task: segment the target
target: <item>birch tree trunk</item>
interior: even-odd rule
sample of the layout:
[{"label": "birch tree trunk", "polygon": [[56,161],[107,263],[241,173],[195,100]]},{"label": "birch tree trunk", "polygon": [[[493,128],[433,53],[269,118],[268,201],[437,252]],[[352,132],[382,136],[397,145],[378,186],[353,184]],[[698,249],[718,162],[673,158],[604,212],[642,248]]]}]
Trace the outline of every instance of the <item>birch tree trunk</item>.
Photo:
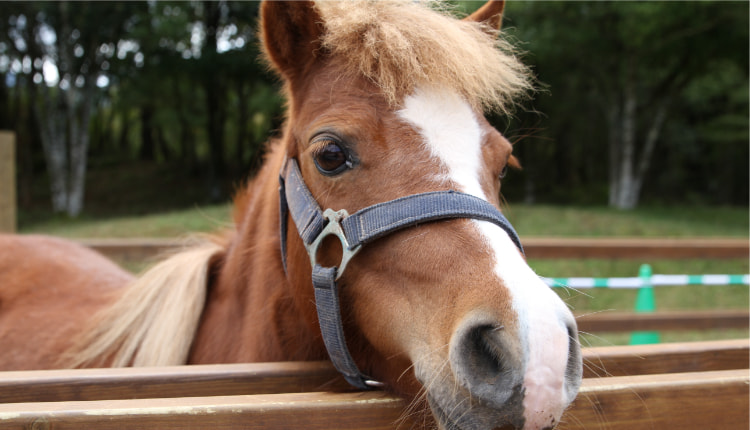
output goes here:
[{"label": "birch tree trunk", "polygon": [[614,103],[609,107],[607,116],[608,120],[608,177],[609,187],[608,202],[610,207],[616,207],[618,199],[619,182],[620,156],[620,150],[622,137],[620,129],[621,124],[620,122],[621,110],[619,104]]},{"label": "birch tree trunk", "polygon": [[[54,212],[67,214],[72,217],[78,216],[83,208],[88,150],[90,138],[89,125],[91,118],[95,85],[93,73],[86,76],[76,68],[73,54],[75,47],[75,42],[72,36],[73,30],[69,20],[70,4],[61,1],[58,5],[61,22],[54,49],[47,54],[57,59],[56,65],[60,82],[54,89],[41,84],[35,102],[35,109],[40,120],[41,128],[40,133],[49,175],[52,206]],[[54,47],[45,46],[48,50]]]},{"label": "birch tree trunk", "polygon": [[51,200],[53,212],[62,213],[66,211],[68,199],[68,170],[66,117],[60,107],[59,94],[55,97],[50,93],[55,90],[46,87],[42,87],[39,92],[41,98],[34,104],[40,127],[40,133],[50,184]]},{"label": "birch tree trunk", "polygon": [[66,107],[67,113],[70,123],[70,137],[69,148],[70,154],[68,199],[66,213],[72,217],[78,216],[83,209],[85,193],[85,181],[87,168],[88,152],[90,141],[90,133],[89,126],[91,119],[92,104],[94,83],[87,81],[84,85],[83,92],[73,88],[69,92],[69,101]]},{"label": "birch tree trunk", "polygon": [[[622,108],[614,107],[609,111],[610,143],[610,165],[609,204],[613,207],[626,210],[634,209],[639,203],[640,194],[644,179],[650,165],[652,155],[667,115],[668,97],[664,97],[658,104],[643,141],[639,156],[636,156],[639,140],[637,80],[634,73],[628,72],[622,92]],[[648,118],[640,118],[644,123]]]},{"label": "birch tree trunk", "polygon": [[646,136],[643,149],[642,149],[637,168],[637,173],[634,179],[633,190],[633,208],[637,205],[645,176],[651,163],[652,155],[657,142],[658,142],[667,114],[668,101],[664,100],[659,106]]},{"label": "birch tree trunk", "polygon": [[636,137],[637,92],[635,79],[633,75],[633,68],[631,64],[628,70],[622,96],[623,103],[622,112],[620,119],[621,127],[621,137],[615,189],[614,206],[620,209],[633,209],[637,203],[637,194],[634,190],[635,181],[634,174],[634,168]]},{"label": "birch tree trunk", "polygon": [[68,94],[75,91],[68,90],[62,98],[77,98],[75,102],[63,102],[49,95],[51,89],[43,89],[41,98],[36,104],[37,115],[42,118],[40,134],[43,146],[49,176],[52,206],[54,212],[67,214],[72,217],[78,216],[83,208],[88,150],[90,138],[88,127],[91,117],[91,95]]}]

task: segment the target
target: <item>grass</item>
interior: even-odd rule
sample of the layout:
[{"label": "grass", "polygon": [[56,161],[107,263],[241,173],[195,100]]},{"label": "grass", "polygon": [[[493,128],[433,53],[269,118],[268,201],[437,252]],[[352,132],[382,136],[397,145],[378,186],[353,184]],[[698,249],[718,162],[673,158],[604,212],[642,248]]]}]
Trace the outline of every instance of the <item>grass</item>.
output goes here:
[{"label": "grass", "polygon": [[[653,237],[725,237],[748,238],[748,208],[645,208],[627,212],[600,207],[569,207],[512,205],[504,212],[522,236]],[[73,238],[94,237],[173,237],[195,232],[207,232],[229,226],[230,208],[228,204],[199,206],[183,210],[171,210],[160,213],[74,219],[34,216],[20,222],[22,233],[41,233]],[[709,274],[716,273],[737,274],[750,272],[748,259],[714,260],[654,260],[560,259],[553,260],[533,259],[528,262],[539,275],[553,277],[604,277],[637,276],[640,264],[650,263],[655,274]],[[655,291],[657,310],[724,309],[747,309],[750,298],[748,286],[685,286],[681,287],[658,287]],[[635,300],[636,290],[587,289],[579,291],[555,289],[565,302],[577,313],[617,311],[631,311]],[[661,337],[663,342],[748,337],[748,330],[714,330],[699,332],[666,332]],[[583,345],[597,346],[628,343],[630,334],[600,334],[582,336]],[[146,264],[129,264],[128,270],[141,271]]]},{"label": "grass", "polygon": [[[646,263],[651,265],[655,274],[731,274],[750,273],[750,264],[747,259],[711,260],[651,260],[565,259],[545,260],[538,259],[529,261],[530,265],[539,275],[553,277],[632,277],[637,276],[640,265]],[[750,290],[747,285],[707,286],[690,285],[692,286],[671,286],[655,287],[654,294],[657,311],[686,310],[736,309],[747,309],[750,302]],[[610,289],[602,288],[577,290],[560,288],[555,288],[556,292],[575,313],[582,314],[597,312],[622,312],[633,311],[637,293],[637,289]],[[667,342],[747,338],[750,334],[747,330],[711,330],[707,331],[677,331],[661,333],[661,342]],[[584,346],[600,346],[629,344],[631,334],[623,333],[582,334],[581,341]]]},{"label": "grass", "polygon": [[589,237],[612,236],[665,237],[690,237],[699,236],[748,237],[749,227],[748,209],[733,207],[667,207],[641,208],[630,211],[622,211],[607,207],[568,207],[537,205],[520,205],[512,204],[503,211],[521,236],[576,236]]},{"label": "grass", "polygon": [[746,259],[707,260],[693,259],[656,259],[652,260],[622,259],[531,259],[528,264],[540,275],[550,277],[631,277],[638,276],[639,269],[642,264],[647,263],[651,265],[653,273],[664,274],[706,274],[723,273],[730,274],[749,273],[750,265]]},{"label": "grass", "polygon": [[[654,293],[657,309],[665,311],[678,310],[743,309],[747,308],[748,285],[708,286],[692,285],[690,286],[663,286],[655,287]],[[633,311],[637,292],[636,289],[621,290],[605,289],[588,289],[574,290],[560,288],[556,290],[563,300],[577,313],[609,311]],[[744,297],[745,301],[738,301],[738,297]]]},{"label": "grass", "polygon": [[196,232],[208,232],[224,228],[230,225],[230,204],[197,207],[184,210],[176,210],[153,214],[123,216],[107,218],[93,218],[85,216],[77,219],[72,219],[61,216],[48,218],[40,221],[23,223],[20,229],[22,233],[39,233],[71,238],[111,237],[116,238],[149,237],[174,237]]},{"label": "grass", "polygon": [[[747,238],[749,233],[747,208],[718,208],[696,207],[645,208],[629,211],[621,211],[604,207],[574,207],[513,204],[504,212],[521,236],[570,236],[593,237],[605,236],[620,237],[635,236],[644,237],[679,237],[714,236]],[[21,212],[19,219],[20,230],[25,233],[45,233],[69,237],[137,237],[142,236],[169,237],[193,231],[208,231],[222,227],[229,221],[229,204],[194,206],[188,209],[172,210],[156,213],[97,216],[84,216],[78,219],[40,215],[39,211],[29,213]]]}]

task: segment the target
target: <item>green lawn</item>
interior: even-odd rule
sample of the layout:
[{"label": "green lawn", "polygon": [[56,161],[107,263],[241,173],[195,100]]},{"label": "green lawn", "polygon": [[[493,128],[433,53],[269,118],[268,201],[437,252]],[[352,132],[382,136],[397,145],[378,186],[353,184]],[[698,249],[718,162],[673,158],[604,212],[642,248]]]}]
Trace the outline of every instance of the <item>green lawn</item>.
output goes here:
[{"label": "green lawn", "polygon": [[[633,277],[638,275],[640,265],[644,263],[651,264],[654,274],[739,274],[750,273],[748,259],[712,260],[653,260],[561,259],[550,260],[532,259],[528,263],[540,276],[555,277]],[[746,285],[712,286],[664,286],[654,287],[656,311],[728,309],[747,309],[750,302],[750,288]],[[582,314],[597,312],[621,312],[634,311],[637,289],[611,289],[601,288],[576,290],[563,288],[554,288],[558,294],[575,313]],[[661,342],[667,342],[747,338],[750,334],[747,330],[724,330],[703,331],[677,331],[661,333]],[[601,346],[627,344],[631,337],[626,333],[581,334],[582,344],[588,346]]]},{"label": "green lawn", "polygon": [[195,232],[208,232],[225,228],[230,225],[230,204],[197,207],[189,209],[142,215],[134,215],[104,218],[89,218],[85,216],[78,219],[72,219],[64,217],[51,217],[33,222],[20,222],[20,233],[39,233],[72,238],[84,238],[107,237],[123,238],[134,237],[176,237]]},{"label": "green lawn", "polygon": [[[596,237],[625,237],[634,236],[665,237],[725,237],[748,238],[748,208],[648,208],[627,212],[599,207],[567,207],[512,205],[504,211],[521,236]],[[225,228],[230,225],[230,206],[225,204],[154,214],[92,219],[43,218],[21,223],[21,233],[41,233],[74,238],[93,237],[174,237],[196,232],[205,232]],[[716,260],[654,260],[558,259],[554,260],[532,259],[528,262],[540,276],[555,277],[604,277],[637,276],[639,267],[642,263],[650,263],[655,274],[737,274],[750,272],[748,259]],[[747,308],[750,298],[748,286],[687,286],[683,287],[657,287],[655,291],[657,310],[718,309]],[[636,290],[589,289],[577,291],[565,289],[555,289],[565,302],[577,313],[617,311],[633,310]],[[674,332],[662,334],[662,342],[744,337],[748,337],[748,330],[720,330],[704,332]],[[584,335],[581,341],[586,345],[603,345],[628,343],[629,334],[602,334]],[[137,264],[128,266],[130,270],[139,271],[146,265]]]},{"label": "green lawn", "polygon": [[748,208],[724,207],[689,207],[641,208],[631,211],[622,211],[606,207],[576,207],[511,204],[503,211],[521,236],[584,236],[588,237],[609,236],[668,237],[690,237],[699,236],[748,237]]},{"label": "green lawn", "polygon": [[[621,211],[604,207],[575,207],[513,204],[505,208],[504,212],[521,236],[610,236],[689,237],[697,236],[748,237],[748,208],[737,208],[680,207],[674,208],[645,208],[632,211]],[[23,211],[18,218],[22,233],[45,233],[69,237],[169,237],[196,231],[209,231],[228,225],[230,208],[228,204],[209,206],[199,206],[188,209],[143,215],[131,215],[118,217],[69,219],[61,217],[44,217],[37,214],[25,218]]]}]

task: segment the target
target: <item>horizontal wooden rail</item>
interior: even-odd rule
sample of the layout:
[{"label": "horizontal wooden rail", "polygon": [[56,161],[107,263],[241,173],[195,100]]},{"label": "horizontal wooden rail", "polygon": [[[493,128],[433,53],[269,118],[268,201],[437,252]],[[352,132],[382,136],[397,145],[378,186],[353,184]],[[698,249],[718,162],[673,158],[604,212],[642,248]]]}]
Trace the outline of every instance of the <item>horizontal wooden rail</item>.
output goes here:
[{"label": "horizontal wooden rail", "polygon": [[43,370],[0,372],[0,403],[110,400],[121,399],[222,396],[248,394],[295,393],[309,391],[347,391],[352,389],[329,362],[281,362],[277,363],[259,363],[132,368]]},{"label": "horizontal wooden rail", "polygon": [[695,372],[740,369],[747,368],[750,361],[750,339],[727,340],[626,346],[592,347],[583,349],[584,373],[585,378]]},{"label": "horizontal wooden rail", "polygon": [[732,328],[743,329],[750,327],[750,310],[723,310],[711,311],[670,311],[651,313],[637,313],[603,312],[578,316],[576,319],[579,331],[584,332],[611,332],[636,331],[703,330]]},{"label": "horizontal wooden rail", "polygon": [[[724,239],[690,238],[681,239],[665,238],[546,238],[526,237],[522,239],[527,257],[533,259],[570,258],[633,259],[643,260],[656,259],[685,259],[690,258],[707,259],[749,258],[750,252],[749,240],[728,238]],[[179,248],[183,242],[175,239],[141,238],[128,238],[118,239],[80,239],[79,242],[119,261],[147,261],[167,251]]]},{"label": "horizontal wooden rail", "polygon": [[[318,429],[380,429],[411,428],[412,422],[403,421],[405,406],[404,401],[385,393],[377,392],[275,394],[81,402],[17,403],[0,405],[0,428],[44,428],[69,429],[93,426],[99,429],[152,428],[267,428],[280,429],[295,428]],[[748,386],[750,379],[748,369],[724,371],[584,379],[579,397],[563,417],[562,429],[582,428],[611,430],[641,428],[672,429],[748,429]]]},{"label": "horizontal wooden rail", "polygon": [[[149,368],[87,369],[0,372],[0,403],[80,401],[152,398],[195,397],[292,393],[311,391],[351,391],[350,387],[328,362],[283,362],[279,363],[260,363],[182,366]],[[584,377],[619,376],[725,370],[747,368],[749,359],[750,339],[648,345],[583,348]]]},{"label": "horizontal wooden rail", "polygon": [[559,430],[574,429],[630,430],[634,429],[683,430],[689,429],[744,430],[749,428],[748,414],[750,373],[748,369],[723,371],[585,379],[580,392],[573,405],[563,417]]},{"label": "horizontal wooden rail", "polygon": [[750,245],[747,239],[722,238],[718,239],[710,238],[545,238],[523,237],[522,241],[528,258],[575,258],[632,259],[642,260],[657,259],[714,259],[747,258],[750,254]]},{"label": "horizontal wooden rail", "polygon": [[184,246],[185,242],[179,239],[165,238],[92,238],[90,239],[79,239],[78,242],[95,250],[112,259],[123,262],[139,262],[148,261],[156,258],[163,254],[177,250]]},{"label": "horizontal wooden rail", "polygon": [[[55,430],[93,428],[100,430],[117,429],[189,429],[356,429],[367,430],[394,429],[404,410],[404,403],[401,399],[380,391],[344,393],[318,392],[253,395],[98,401],[90,402],[20,403],[0,405],[0,429],[42,428]],[[411,427],[411,423],[403,423],[406,429]]]}]

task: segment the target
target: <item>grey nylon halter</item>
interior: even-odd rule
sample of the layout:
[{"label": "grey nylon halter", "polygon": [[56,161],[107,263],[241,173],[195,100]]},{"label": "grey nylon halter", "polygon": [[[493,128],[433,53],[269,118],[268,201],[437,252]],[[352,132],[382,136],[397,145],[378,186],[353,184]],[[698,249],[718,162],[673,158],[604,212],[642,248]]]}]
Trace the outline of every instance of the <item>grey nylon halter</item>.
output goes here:
[{"label": "grey nylon halter", "polygon": [[[482,199],[457,191],[439,191],[412,195],[367,207],[351,215],[344,210],[321,209],[305,184],[295,159],[287,159],[280,173],[280,208],[282,261],[286,271],[286,242],[288,213],[290,213],[310,257],[312,268],[312,277],[319,323],[325,345],[330,358],[335,367],[350,384],[360,389],[367,389],[384,386],[360,372],[349,352],[344,336],[337,281],[343,273],[349,260],[366,244],[395,231],[431,221],[454,218],[469,218],[492,222],[504,230],[523,254],[523,249],[518,236],[512,226],[497,208]],[[338,267],[322,267],[316,260],[318,248],[323,239],[331,235],[338,237],[343,247],[342,260]]]}]

